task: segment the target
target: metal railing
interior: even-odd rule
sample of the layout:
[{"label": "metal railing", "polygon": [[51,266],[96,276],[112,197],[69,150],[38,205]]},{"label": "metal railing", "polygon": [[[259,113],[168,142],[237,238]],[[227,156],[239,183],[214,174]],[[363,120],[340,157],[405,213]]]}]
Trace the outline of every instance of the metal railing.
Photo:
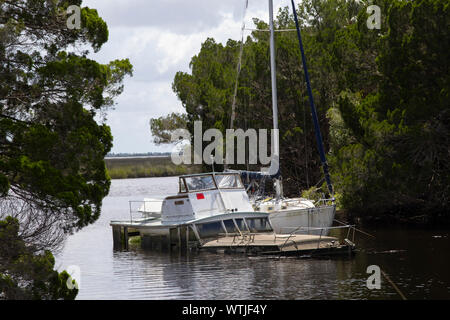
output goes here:
[{"label": "metal railing", "polygon": [[[352,246],[354,246],[354,242],[355,232],[356,229],[354,225],[342,225],[344,226],[324,227],[301,227],[303,226],[295,227],[284,227],[280,228],[281,230],[286,229],[294,229],[294,230],[287,234],[282,234],[284,235],[283,236],[289,235],[288,236],[283,246],[287,245],[286,244],[290,239],[290,238],[296,234],[301,231],[304,232],[305,230],[309,233],[310,230],[320,230],[320,234],[318,242],[318,246],[317,249],[319,249],[320,244],[324,230],[329,231],[329,230],[342,229],[348,229],[347,235],[344,241],[348,244]],[[349,240],[350,232],[353,231],[352,234],[352,241]],[[275,237],[274,241],[275,241],[277,236],[275,233]]]},{"label": "metal railing", "polygon": [[330,205],[334,204],[335,200],[334,198],[329,199],[323,198],[322,198],[318,200],[313,203],[317,206],[322,205]]},{"label": "metal railing", "polygon": [[[159,215],[161,214],[161,210],[157,211],[152,211],[151,209],[156,207],[151,205],[151,203],[162,203],[163,200],[130,200],[129,203],[129,207],[130,221],[132,222],[140,219],[153,218],[157,218],[159,213]],[[139,218],[135,217],[139,214],[141,214]]]},{"label": "metal railing", "polygon": [[[290,198],[285,199],[281,198],[279,202],[280,203],[291,205],[292,204],[301,204],[302,201],[311,201],[314,203],[315,207],[324,206],[330,206],[334,204],[335,200],[335,198],[322,198],[318,200],[315,201],[311,199],[304,198],[300,198],[288,199]],[[255,200],[254,203],[257,207],[258,206],[267,202],[276,199],[268,197],[270,198]]]}]

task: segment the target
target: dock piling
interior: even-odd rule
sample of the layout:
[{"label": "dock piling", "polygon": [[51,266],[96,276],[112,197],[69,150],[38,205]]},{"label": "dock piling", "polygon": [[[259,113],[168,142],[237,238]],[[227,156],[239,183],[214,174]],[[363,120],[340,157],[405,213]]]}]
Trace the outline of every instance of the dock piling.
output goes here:
[{"label": "dock piling", "polygon": [[114,250],[119,250],[124,249],[122,248],[128,249],[128,242],[129,238],[128,229],[127,227],[123,227],[119,225],[114,225],[116,226],[112,226],[113,238],[113,244]]}]

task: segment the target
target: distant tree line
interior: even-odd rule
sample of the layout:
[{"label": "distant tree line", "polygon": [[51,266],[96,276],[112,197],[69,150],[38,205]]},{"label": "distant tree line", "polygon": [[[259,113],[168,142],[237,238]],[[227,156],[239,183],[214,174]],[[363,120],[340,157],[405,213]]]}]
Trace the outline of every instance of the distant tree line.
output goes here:
[{"label": "distant tree line", "polygon": [[157,156],[166,156],[168,157],[172,154],[169,152],[149,152],[145,153],[109,153],[105,156],[108,157],[141,157],[150,156],[148,157]]},{"label": "distant tree line", "polygon": [[[393,217],[410,220],[417,216],[422,221],[435,221],[449,218],[450,194],[450,121],[449,81],[450,7],[448,0],[380,0],[372,2],[381,8],[381,29],[368,29],[367,4],[363,1],[327,0],[304,0],[299,5],[298,11],[314,95],[337,196],[340,207],[363,217]],[[276,37],[276,50],[281,156],[281,169],[286,195],[294,195],[317,184],[322,187],[322,173],[315,141],[300,54],[296,34],[292,32],[277,32]],[[232,40],[223,45],[208,37],[190,63],[191,72],[177,72],[172,86],[185,110],[185,114],[173,114],[150,121],[155,142],[165,143],[172,128],[183,126],[193,133],[193,123],[197,120],[203,121],[203,128],[218,128],[224,133],[229,126],[240,42]],[[272,115],[268,32],[255,31],[245,39],[242,66],[238,83],[235,128],[272,128]],[[295,29],[290,7],[279,10],[275,25],[277,29]],[[253,19],[259,31],[268,29],[267,22]]]}]

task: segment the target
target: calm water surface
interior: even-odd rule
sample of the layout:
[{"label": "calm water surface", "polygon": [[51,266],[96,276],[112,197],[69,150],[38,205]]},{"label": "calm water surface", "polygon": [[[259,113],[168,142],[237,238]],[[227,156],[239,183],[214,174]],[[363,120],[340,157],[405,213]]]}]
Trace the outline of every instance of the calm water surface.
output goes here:
[{"label": "calm water surface", "polygon": [[77,299],[278,299],[401,299],[391,284],[382,277],[381,289],[368,290],[365,282],[369,276],[366,272],[368,265],[378,265],[399,288],[408,299],[450,299],[450,230],[398,229],[363,229],[374,235],[375,239],[359,234],[355,239],[359,250],[353,258],[315,259],[252,257],[205,253],[182,255],[174,253],[161,253],[132,248],[128,251],[114,251],[110,223],[111,219],[126,219],[129,215],[129,200],[140,200],[144,197],[162,198],[169,194],[176,194],[178,178],[174,177],[113,180],[109,196],[104,199],[102,215],[96,223],[69,237],[62,251],[56,258],[59,271],[77,265],[81,272],[80,289]]}]

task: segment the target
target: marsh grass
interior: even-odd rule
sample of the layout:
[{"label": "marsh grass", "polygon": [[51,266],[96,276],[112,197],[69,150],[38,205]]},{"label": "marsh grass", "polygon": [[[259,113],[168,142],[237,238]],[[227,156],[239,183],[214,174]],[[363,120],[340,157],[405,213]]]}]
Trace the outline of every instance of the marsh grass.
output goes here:
[{"label": "marsh grass", "polygon": [[186,174],[201,172],[201,165],[174,165],[169,157],[143,157],[141,158],[109,158],[105,159],[107,169],[110,176],[113,179],[139,178],[144,177],[153,177],[176,176]]}]

